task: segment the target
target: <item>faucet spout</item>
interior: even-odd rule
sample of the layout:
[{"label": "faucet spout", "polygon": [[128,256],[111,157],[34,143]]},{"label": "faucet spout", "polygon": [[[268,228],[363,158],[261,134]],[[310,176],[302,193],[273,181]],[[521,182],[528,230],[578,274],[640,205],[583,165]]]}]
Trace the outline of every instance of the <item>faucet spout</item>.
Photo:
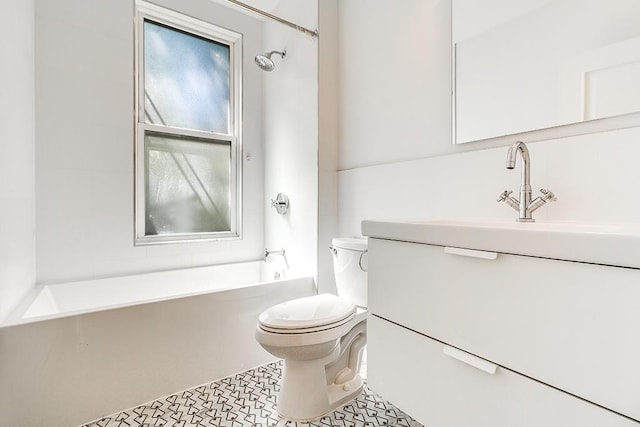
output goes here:
[{"label": "faucet spout", "polygon": [[519,141],[510,146],[507,153],[506,164],[506,169],[514,169],[516,164],[517,154],[520,153],[523,165],[522,164],[521,184],[519,193],[520,199],[511,196],[512,191],[506,190],[501,194],[497,200],[499,202],[504,202],[509,206],[518,211],[519,215],[516,221],[523,222],[532,222],[536,221],[532,217],[533,212],[549,201],[553,201],[557,200],[553,192],[545,189],[541,189],[542,196],[538,197],[532,201],[532,193],[530,181],[530,161],[529,152],[526,146],[523,142]]},{"label": "faucet spout", "polygon": [[280,255],[282,258],[284,262],[286,269],[290,268],[286,255],[286,253],[284,249],[276,250],[269,250],[265,247],[264,256],[264,261],[267,262],[270,256],[275,255]]},{"label": "faucet spout", "polygon": [[529,152],[526,146],[523,142],[519,141],[510,146],[507,153],[506,166],[507,169],[514,169],[515,167],[517,154],[520,153],[522,160],[522,166],[519,206],[519,216],[518,221],[523,222],[533,222],[534,220],[531,215],[531,211],[529,208],[532,198],[532,191],[530,183],[530,159]]}]

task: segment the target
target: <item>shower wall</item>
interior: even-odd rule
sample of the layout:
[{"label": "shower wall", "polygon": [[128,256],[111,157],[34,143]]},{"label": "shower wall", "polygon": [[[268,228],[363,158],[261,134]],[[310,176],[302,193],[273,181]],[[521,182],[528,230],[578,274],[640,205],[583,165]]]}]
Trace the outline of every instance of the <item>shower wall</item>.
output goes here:
[{"label": "shower wall", "polygon": [[34,93],[34,7],[33,0],[5,0],[0,7],[0,79],[2,83],[0,87],[0,322],[35,283],[35,230],[34,207],[35,200],[34,177],[34,128],[35,116]]},{"label": "shower wall", "polygon": [[36,42],[36,124],[37,270],[38,283],[52,283],[164,269],[260,259],[264,246],[264,210],[262,120],[262,74],[253,64],[253,52],[262,51],[262,22],[258,20],[207,0],[157,0],[153,2],[233,29],[244,34],[243,47],[246,53],[244,66],[244,151],[251,157],[244,160],[243,201],[243,236],[241,240],[153,246],[134,246],[133,143],[133,87],[134,81],[133,22],[134,0],[89,0],[80,2],[73,0],[35,0]]},{"label": "shower wall", "polygon": [[[264,72],[265,173],[265,244],[270,249],[285,249],[292,272],[317,274],[318,178],[318,40],[281,24],[265,21],[263,51],[284,49],[288,52],[283,60],[274,54],[276,69],[271,72]],[[318,24],[318,1],[281,0],[273,13],[310,29],[316,29]],[[285,215],[280,215],[268,204],[280,191],[290,197],[290,211]]]},{"label": "shower wall", "polygon": [[[0,319],[4,318],[33,287],[36,281],[46,284],[175,268],[261,259],[264,248],[285,248],[293,269],[315,275],[317,267],[318,189],[318,40],[279,24],[259,20],[208,0],[155,0],[151,1],[204,19],[215,18],[238,26],[244,35],[244,101],[243,239],[235,241],[136,247],[133,243],[133,127],[133,24],[134,0],[86,1],[9,0],[0,7],[1,32],[10,43],[1,44],[0,60],[13,66],[0,68],[0,77],[13,83],[2,88],[0,99],[0,190],[2,237],[0,244]],[[274,13],[312,29],[318,28],[318,2],[281,1]],[[273,73],[261,72],[253,63],[254,54],[274,47],[288,49],[288,56]],[[268,204],[279,191],[289,194],[292,208],[287,216],[279,216]],[[335,182],[334,171],[326,175]]]}]

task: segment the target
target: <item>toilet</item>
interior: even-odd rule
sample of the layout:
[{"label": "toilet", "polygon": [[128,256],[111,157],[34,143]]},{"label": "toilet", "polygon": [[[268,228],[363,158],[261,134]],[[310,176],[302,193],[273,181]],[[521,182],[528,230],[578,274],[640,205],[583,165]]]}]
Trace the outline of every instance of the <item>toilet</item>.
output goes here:
[{"label": "toilet", "polygon": [[366,343],[367,267],[367,238],[333,238],[331,248],[338,295],[324,294],[291,300],[271,307],[260,314],[256,331],[256,339],[264,349],[273,355],[284,360],[284,369],[277,404],[278,414],[284,418],[297,421],[307,421],[319,418],[355,398],[362,391],[363,381],[359,373],[362,353]]}]

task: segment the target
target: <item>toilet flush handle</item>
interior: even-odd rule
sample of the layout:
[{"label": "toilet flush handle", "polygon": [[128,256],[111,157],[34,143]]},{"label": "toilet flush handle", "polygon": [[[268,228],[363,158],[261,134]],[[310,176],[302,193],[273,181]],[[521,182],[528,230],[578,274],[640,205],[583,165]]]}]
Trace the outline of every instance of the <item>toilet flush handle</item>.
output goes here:
[{"label": "toilet flush handle", "polygon": [[[366,273],[368,271],[364,264],[363,263],[364,256],[368,253],[367,249],[363,250],[353,249],[345,249],[348,250],[353,251],[360,252],[358,264],[361,270]],[[338,252],[336,248],[332,245],[328,247],[329,251],[335,256],[337,256]]]},{"label": "toilet flush handle", "polygon": [[362,250],[359,259],[359,266],[362,271],[366,273],[367,271],[368,273],[368,269],[363,266],[363,260],[364,256],[368,253],[368,250]]}]

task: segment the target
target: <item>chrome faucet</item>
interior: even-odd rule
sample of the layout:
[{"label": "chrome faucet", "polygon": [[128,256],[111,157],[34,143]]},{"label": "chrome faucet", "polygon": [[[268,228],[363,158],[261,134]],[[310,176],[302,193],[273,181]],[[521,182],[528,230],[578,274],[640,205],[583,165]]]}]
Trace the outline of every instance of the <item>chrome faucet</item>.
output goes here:
[{"label": "chrome faucet", "polygon": [[264,257],[264,261],[267,262],[270,256],[274,255],[278,255],[282,256],[284,262],[287,270],[290,268],[286,255],[286,253],[284,249],[276,250],[269,250],[265,248]]},{"label": "chrome faucet", "polygon": [[511,145],[508,150],[506,162],[506,169],[515,169],[517,153],[521,153],[522,164],[521,184],[519,194],[521,198],[517,199],[511,196],[512,191],[506,190],[502,193],[496,201],[500,202],[504,201],[510,206],[519,212],[518,222],[535,222],[531,214],[548,201],[553,201],[557,200],[554,194],[550,191],[546,189],[541,189],[542,196],[538,197],[532,201],[532,192],[530,182],[530,159],[528,150],[526,146],[523,142],[519,141]]}]

